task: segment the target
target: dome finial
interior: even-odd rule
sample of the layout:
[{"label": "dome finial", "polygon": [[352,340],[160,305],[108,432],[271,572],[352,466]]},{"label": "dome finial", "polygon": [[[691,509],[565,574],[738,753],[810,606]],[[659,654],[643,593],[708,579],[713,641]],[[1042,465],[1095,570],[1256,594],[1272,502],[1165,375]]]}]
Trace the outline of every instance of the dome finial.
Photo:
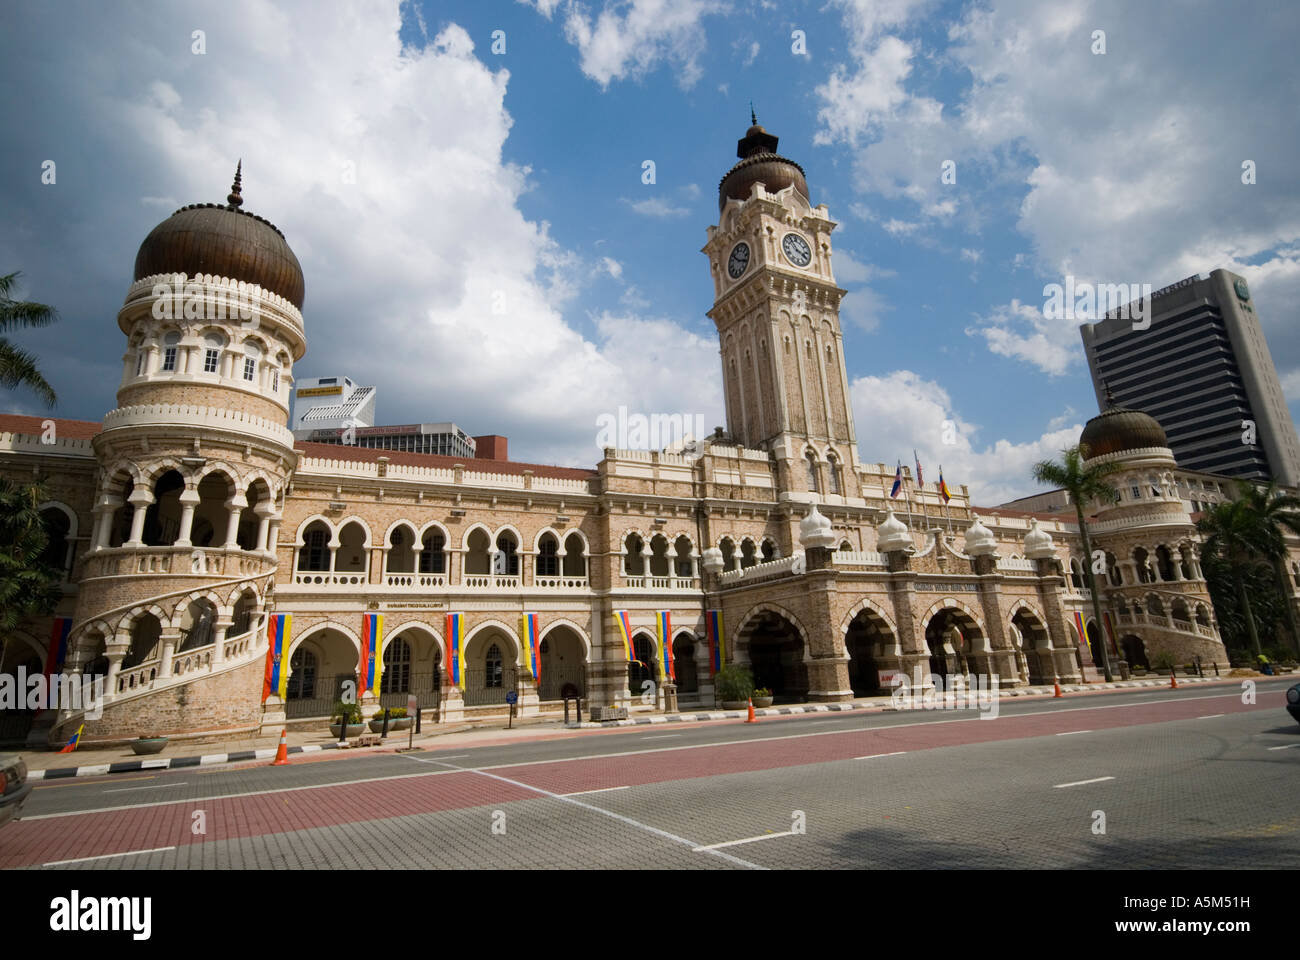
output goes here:
[{"label": "dome finial", "polygon": [[751,125],[757,125],[756,116],[752,100],[750,100],[751,114]]},{"label": "dome finial", "polygon": [[1106,381],[1102,381],[1102,385],[1105,392],[1106,403],[1108,408],[1115,407],[1117,404],[1110,387]]},{"label": "dome finial", "polygon": [[241,206],[243,202],[241,194],[241,184],[242,158],[240,158],[230,193],[227,198],[228,204],[231,208],[237,208]]}]

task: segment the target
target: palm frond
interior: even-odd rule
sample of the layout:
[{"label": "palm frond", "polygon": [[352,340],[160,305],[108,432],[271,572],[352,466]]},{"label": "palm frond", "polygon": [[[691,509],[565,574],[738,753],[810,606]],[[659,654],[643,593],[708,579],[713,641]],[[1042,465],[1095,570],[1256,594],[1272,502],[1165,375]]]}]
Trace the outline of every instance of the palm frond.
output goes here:
[{"label": "palm frond", "polygon": [[53,407],[57,401],[57,397],[53,389],[40,373],[33,355],[17,347],[5,339],[0,338],[0,386],[11,389],[22,386],[30,389],[49,407]]}]

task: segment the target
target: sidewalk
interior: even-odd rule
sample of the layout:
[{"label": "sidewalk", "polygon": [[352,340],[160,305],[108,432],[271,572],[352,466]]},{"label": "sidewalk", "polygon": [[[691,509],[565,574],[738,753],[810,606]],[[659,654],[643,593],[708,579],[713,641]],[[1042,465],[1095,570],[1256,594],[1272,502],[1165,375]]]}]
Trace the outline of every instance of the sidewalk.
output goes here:
[{"label": "sidewalk", "polygon": [[[50,751],[20,751],[28,766],[30,781],[50,780],[191,767],[203,767],[273,760],[278,748],[278,736],[212,745],[215,752],[197,753],[199,746],[188,741],[167,746],[158,756],[136,757],[128,746],[78,749],[73,755]],[[688,722],[730,721],[747,718],[747,710],[735,711],[699,711],[673,714],[649,713],[617,721],[565,723],[557,717],[516,718],[512,729],[501,719],[445,726],[430,724],[412,738],[415,745],[424,749],[446,749],[462,746],[485,746],[572,736],[574,731]],[[406,731],[391,734],[388,740],[378,746],[342,748],[327,732],[297,730],[287,733],[288,753],[301,759],[322,759],[356,754],[393,753],[407,746],[409,738]],[[834,703],[807,704],[754,709],[757,717],[855,711],[878,713],[898,711],[888,695]],[[1169,688],[1169,679],[1144,679],[1108,683],[1062,684],[1062,695],[1104,695],[1109,691],[1139,688]],[[999,698],[1028,697],[1051,698],[1055,695],[1052,685],[999,690]],[[1217,678],[1179,677],[1179,686],[1240,684],[1242,678]]]}]

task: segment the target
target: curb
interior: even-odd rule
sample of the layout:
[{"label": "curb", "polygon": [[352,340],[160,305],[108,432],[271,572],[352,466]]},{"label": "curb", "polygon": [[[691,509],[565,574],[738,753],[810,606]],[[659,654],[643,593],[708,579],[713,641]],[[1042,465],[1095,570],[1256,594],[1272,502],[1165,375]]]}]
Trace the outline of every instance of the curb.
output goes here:
[{"label": "curb", "polygon": [[[273,747],[231,753],[125,761],[74,767],[53,768],[29,771],[27,782],[134,772],[145,770],[160,770],[219,765],[259,760],[269,760],[274,758],[278,748]],[[324,744],[288,746],[287,754],[314,753],[338,748],[336,741]]]},{"label": "curb", "polygon": [[[747,718],[747,711],[704,711],[700,712],[649,716],[598,722],[590,721],[565,724],[565,729],[588,729],[645,726],[669,723],[704,722]],[[860,711],[897,712],[891,701],[869,703],[849,702],[755,709],[755,717],[787,716],[803,714]],[[1168,681],[1146,679],[1103,683],[1061,685],[1062,693],[1085,693],[1106,690],[1152,688],[1169,689]],[[999,690],[999,698],[1018,697],[1035,697],[1054,698],[1052,687],[1025,689]],[[1184,677],[1179,680],[1180,687],[1186,684],[1211,683],[1231,678]]]}]

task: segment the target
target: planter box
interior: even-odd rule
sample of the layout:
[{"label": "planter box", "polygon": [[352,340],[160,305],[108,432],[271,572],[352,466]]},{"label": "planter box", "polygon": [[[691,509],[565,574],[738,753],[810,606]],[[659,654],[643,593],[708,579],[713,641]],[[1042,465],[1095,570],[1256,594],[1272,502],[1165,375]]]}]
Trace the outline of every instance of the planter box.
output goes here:
[{"label": "planter box", "polygon": [[[359,737],[366,730],[366,725],[361,723],[355,724],[348,724],[346,731],[346,738],[350,738]],[[342,735],[342,725],[338,723],[332,723],[329,728],[332,735],[336,740],[345,739]]]},{"label": "planter box", "polygon": [[626,707],[591,707],[591,717],[592,721],[597,722],[612,720],[623,720],[628,719],[628,711]]},{"label": "planter box", "polygon": [[131,742],[131,748],[136,755],[150,755],[159,753],[167,744],[167,737],[160,737],[158,738],[140,738]]},{"label": "planter box", "polygon": [[757,708],[767,708],[772,706],[774,701],[774,697],[754,697],[752,703]]},{"label": "planter box", "polygon": [[747,709],[749,702],[748,700],[734,701],[729,701],[723,700],[721,705],[724,710],[738,710]]}]

